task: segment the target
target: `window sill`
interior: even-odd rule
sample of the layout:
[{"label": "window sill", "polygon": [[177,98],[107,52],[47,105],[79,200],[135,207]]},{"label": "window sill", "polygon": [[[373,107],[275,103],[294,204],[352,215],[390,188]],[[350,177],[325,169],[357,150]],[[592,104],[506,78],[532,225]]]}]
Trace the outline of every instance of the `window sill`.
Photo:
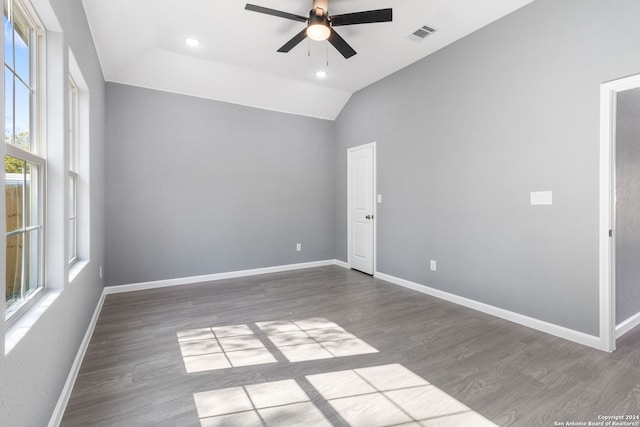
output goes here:
[{"label": "window sill", "polygon": [[[9,354],[27,334],[31,328],[54,302],[62,292],[62,290],[54,289],[47,289],[43,294],[39,296],[37,301],[34,301],[33,305],[27,308],[14,323],[9,326],[5,333],[5,356]],[[89,260],[77,260],[69,269],[69,284],[73,281],[89,263]]]},{"label": "window sill", "polygon": [[70,266],[69,271],[69,283],[71,284],[84,268],[88,265],[90,261],[82,259],[78,259]]},{"label": "window sill", "polygon": [[27,334],[30,329],[40,318],[53,303],[62,292],[58,290],[47,290],[43,295],[16,320],[5,332],[5,356],[9,354],[17,345],[23,337]]}]

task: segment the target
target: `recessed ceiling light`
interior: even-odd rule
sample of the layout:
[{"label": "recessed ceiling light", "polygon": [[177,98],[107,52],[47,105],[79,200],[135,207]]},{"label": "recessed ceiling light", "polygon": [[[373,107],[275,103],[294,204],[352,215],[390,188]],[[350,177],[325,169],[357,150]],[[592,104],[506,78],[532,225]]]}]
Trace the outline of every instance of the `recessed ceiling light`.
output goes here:
[{"label": "recessed ceiling light", "polygon": [[322,79],[326,77],[327,76],[327,72],[322,70],[318,71],[315,74],[317,78]]},{"label": "recessed ceiling light", "polygon": [[186,39],[185,40],[185,44],[186,44],[191,47],[197,47],[200,45],[200,41],[194,38],[188,38]]}]

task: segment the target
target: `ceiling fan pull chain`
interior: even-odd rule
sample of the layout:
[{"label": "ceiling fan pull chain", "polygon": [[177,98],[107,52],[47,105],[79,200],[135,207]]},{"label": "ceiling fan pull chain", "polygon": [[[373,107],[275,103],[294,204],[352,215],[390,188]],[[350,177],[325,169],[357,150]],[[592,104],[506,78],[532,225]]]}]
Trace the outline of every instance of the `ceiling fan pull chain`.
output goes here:
[{"label": "ceiling fan pull chain", "polygon": [[326,63],[327,69],[329,66],[329,44],[327,43],[325,43],[326,49]]}]

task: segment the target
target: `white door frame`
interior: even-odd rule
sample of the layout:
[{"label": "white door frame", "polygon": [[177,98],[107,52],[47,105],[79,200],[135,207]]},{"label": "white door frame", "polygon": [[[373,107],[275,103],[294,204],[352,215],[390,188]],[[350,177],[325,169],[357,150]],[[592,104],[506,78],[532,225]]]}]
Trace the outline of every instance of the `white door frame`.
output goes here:
[{"label": "white door frame", "polygon": [[[616,181],[616,137],[615,133],[617,93],[623,91],[640,87],[640,74],[635,75],[602,84],[600,94],[600,204],[599,239],[599,272],[600,346],[602,350],[613,352],[616,347],[616,319],[615,240],[616,201],[615,197]],[[614,231],[610,235],[610,229]]]},{"label": "white door frame", "polygon": [[347,149],[347,228],[348,244],[347,263],[348,268],[351,268],[352,260],[351,250],[352,248],[352,224],[351,205],[352,196],[351,179],[351,171],[352,167],[351,162],[351,152],[368,147],[373,147],[373,191],[374,195],[373,206],[373,219],[374,223],[373,230],[373,275],[377,274],[377,199],[377,153],[376,142],[366,144],[352,147]]}]

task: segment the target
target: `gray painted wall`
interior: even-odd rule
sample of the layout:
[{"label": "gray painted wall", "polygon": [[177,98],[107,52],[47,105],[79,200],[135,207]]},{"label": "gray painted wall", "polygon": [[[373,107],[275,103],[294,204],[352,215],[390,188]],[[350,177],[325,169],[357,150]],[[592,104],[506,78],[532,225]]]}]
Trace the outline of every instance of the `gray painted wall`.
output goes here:
[{"label": "gray painted wall", "polygon": [[640,88],[617,93],[616,123],[616,256],[616,320],[617,324],[640,312]]},{"label": "gray painted wall", "polygon": [[[90,91],[90,186],[91,190],[90,211],[90,248],[91,260],[70,286],[66,285],[61,294],[22,340],[4,359],[0,381],[0,426],[41,427],[47,424],[57,401],[103,288],[103,283],[98,278],[98,267],[104,264],[105,249],[104,190],[104,131],[104,118],[105,94],[104,81],[81,1],[52,0],[51,4],[63,31],[64,52],[54,53],[66,57],[66,50],[71,46]],[[66,76],[61,83],[66,88]]]},{"label": "gray painted wall", "polygon": [[[633,0],[602,1],[598,0],[539,0],[355,94],[337,119],[336,258],[346,261],[346,148],[374,141],[378,142],[378,190],[385,202],[378,206],[378,271],[583,332],[598,336],[598,279],[599,85],[603,82],[640,72],[640,57],[638,53],[640,2]],[[553,190],[553,206],[529,206],[529,192],[539,190]],[[429,259],[438,261],[438,272],[429,272]]]},{"label": "gray painted wall", "polygon": [[[333,259],[334,241],[334,122],[273,112],[158,91],[107,83],[107,284],[112,285],[192,276],[328,259]],[[295,243],[302,243],[302,252],[295,252]]]}]

